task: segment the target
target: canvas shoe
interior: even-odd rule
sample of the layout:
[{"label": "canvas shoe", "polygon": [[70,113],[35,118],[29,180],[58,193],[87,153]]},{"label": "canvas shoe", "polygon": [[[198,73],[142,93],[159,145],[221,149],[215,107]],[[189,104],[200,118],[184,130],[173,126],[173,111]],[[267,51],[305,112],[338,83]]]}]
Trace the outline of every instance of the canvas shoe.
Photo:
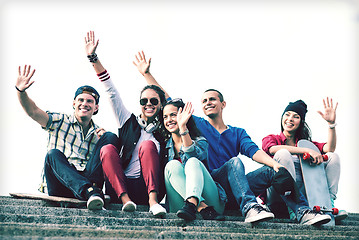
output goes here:
[{"label": "canvas shoe", "polygon": [[195,220],[196,218],[197,207],[192,203],[191,203],[186,200],[184,205],[181,209],[176,212],[178,213],[176,213],[178,217],[183,219],[186,220],[190,221],[191,220]]},{"label": "canvas shoe", "polygon": [[149,212],[153,214],[154,216],[158,216],[165,215],[167,213],[165,208],[161,206],[161,205],[157,203],[150,207]]},{"label": "canvas shoe", "polygon": [[126,202],[124,205],[123,203],[122,211],[129,212],[134,212],[136,210],[137,206],[134,202],[130,201]]},{"label": "canvas shoe", "polygon": [[329,215],[319,212],[321,213],[317,213],[312,210],[308,209],[304,214],[300,221],[300,224],[307,225],[321,225],[327,223],[331,221],[331,217]]},{"label": "canvas shoe", "polygon": [[86,191],[87,204],[87,208],[90,210],[100,210],[103,208],[104,204],[104,199],[102,191],[97,187],[93,186],[95,187],[89,187]]},{"label": "canvas shoe", "polygon": [[255,223],[253,222],[268,220],[274,218],[274,214],[269,211],[258,204],[255,204],[246,214],[245,218],[245,222],[246,222]]}]

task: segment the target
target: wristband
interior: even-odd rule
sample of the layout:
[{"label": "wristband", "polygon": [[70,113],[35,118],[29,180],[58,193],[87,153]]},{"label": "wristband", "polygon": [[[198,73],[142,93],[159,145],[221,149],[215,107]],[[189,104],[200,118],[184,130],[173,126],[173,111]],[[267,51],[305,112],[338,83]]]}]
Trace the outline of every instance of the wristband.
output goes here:
[{"label": "wristband", "polygon": [[332,123],[334,124],[330,124],[329,127],[331,129],[335,128],[337,125],[337,123]]},{"label": "wristband", "polygon": [[15,85],[16,90],[20,92],[25,92],[25,90],[21,90]]},{"label": "wristband", "polygon": [[179,134],[182,136],[184,136],[189,133],[189,130],[187,129],[183,132],[180,131]]},{"label": "wristband", "polygon": [[96,53],[92,53],[92,54],[87,56],[90,62],[95,63],[97,62],[98,58]]}]

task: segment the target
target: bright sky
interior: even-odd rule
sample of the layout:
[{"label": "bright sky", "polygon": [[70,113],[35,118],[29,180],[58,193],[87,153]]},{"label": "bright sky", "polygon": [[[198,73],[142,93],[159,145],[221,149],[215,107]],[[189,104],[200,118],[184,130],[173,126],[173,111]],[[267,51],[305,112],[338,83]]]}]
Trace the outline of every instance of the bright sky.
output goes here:
[{"label": "bright sky", "polygon": [[[60,1],[53,3],[46,1],[14,1],[2,2],[1,9],[1,73],[1,108],[3,113],[1,119],[2,142],[0,171],[1,195],[6,195],[10,192],[35,192],[38,186],[46,152],[47,135],[40,126],[26,115],[18,102],[14,86],[19,65],[30,64],[37,70],[33,78],[35,82],[28,91],[29,95],[41,109],[72,114],[72,101],[76,88],[85,84],[93,85],[101,94],[99,114],[94,117],[94,122],[110,131],[117,132],[113,115],[103,89],[86,57],[84,49],[84,38],[87,31],[94,30],[101,43],[96,52],[117,86],[128,109],[138,114],[140,110],[138,103],[140,91],[146,83],[132,63],[138,50],[144,50],[147,56],[152,58],[151,72],[172,97],[181,97],[186,101],[192,101],[197,115],[203,116],[200,104],[200,98],[204,90],[217,87],[223,94],[227,102],[224,117],[227,124],[244,128],[260,148],[262,138],[271,133],[280,134],[280,117],[287,103],[302,98],[308,105],[307,121],[312,131],[314,140],[324,143],[327,139],[327,124],[316,111],[323,109],[322,98],[329,96],[339,103],[337,114],[337,152],[342,160],[340,185],[336,206],[351,212],[359,212],[357,201],[358,191],[358,160],[354,150],[358,148],[358,88],[358,30],[359,14],[357,2],[348,0],[278,1],[226,1],[201,3],[158,1],[147,2],[143,1]],[[247,171],[255,170],[259,165],[243,156]]]}]

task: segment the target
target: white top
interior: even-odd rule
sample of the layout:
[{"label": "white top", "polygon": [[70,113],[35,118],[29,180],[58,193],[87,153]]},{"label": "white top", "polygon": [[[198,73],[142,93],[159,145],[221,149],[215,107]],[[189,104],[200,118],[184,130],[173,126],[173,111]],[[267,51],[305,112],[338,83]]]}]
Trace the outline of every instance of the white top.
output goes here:
[{"label": "white top", "polygon": [[[108,94],[111,106],[114,112],[118,128],[122,128],[125,123],[131,116],[131,114],[124,105],[119,93],[115,87],[111,79],[108,74],[108,80],[102,81],[104,84],[105,90]],[[129,178],[139,178],[141,174],[141,167],[139,159],[139,148],[141,143],[146,140],[150,140],[154,142],[159,153],[160,146],[159,142],[155,138],[152,133],[148,133],[143,129],[141,129],[141,134],[133,153],[130,161],[128,167],[124,171],[125,176]]]}]

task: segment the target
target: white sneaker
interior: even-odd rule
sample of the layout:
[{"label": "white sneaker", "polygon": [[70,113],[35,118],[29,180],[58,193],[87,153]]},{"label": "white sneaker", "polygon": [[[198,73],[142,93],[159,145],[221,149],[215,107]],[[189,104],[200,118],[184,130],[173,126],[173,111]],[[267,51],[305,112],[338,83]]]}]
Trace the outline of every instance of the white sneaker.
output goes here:
[{"label": "white sneaker", "polygon": [[90,210],[101,210],[103,208],[104,204],[104,202],[102,198],[96,195],[92,195],[92,197],[91,195],[87,202],[87,208]]},{"label": "white sneaker", "polygon": [[135,211],[137,207],[135,203],[131,201],[128,201],[127,203],[123,205],[122,210],[122,211],[131,212]]},{"label": "white sneaker", "polygon": [[258,204],[256,204],[248,211],[245,218],[245,222],[249,222],[252,223],[254,222],[268,220],[274,218],[274,214],[264,208]]},{"label": "white sneaker", "polygon": [[303,216],[300,221],[300,224],[307,225],[321,225],[327,223],[331,221],[331,217],[329,215],[322,213],[316,213],[313,211],[308,209],[306,213]]},{"label": "white sneaker", "polygon": [[165,215],[167,213],[165,208],[161,206],[161,205],[157,203],[158,204],[156,204],[151,207],[150,206],[149,212],[153,214],[154,216],[158,216]]}]

